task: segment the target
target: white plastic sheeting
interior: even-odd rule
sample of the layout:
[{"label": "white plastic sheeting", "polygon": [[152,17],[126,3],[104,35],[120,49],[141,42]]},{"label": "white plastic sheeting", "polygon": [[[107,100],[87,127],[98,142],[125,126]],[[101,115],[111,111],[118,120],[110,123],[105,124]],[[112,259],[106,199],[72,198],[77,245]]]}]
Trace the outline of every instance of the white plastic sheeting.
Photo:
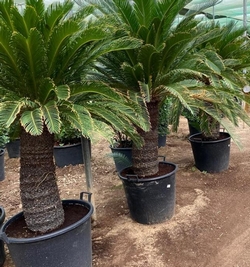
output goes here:
[{"label": "white plastic sheeting", "polygon": [[188,3],[187,8],[191,10],[196,10],[201,6],[205,4],[211,4],[212,6],[204,10],[201,15],[204,20],[209,20],[214,19],[215,21],[219,21],[222,23],[226,23],[232,20],[237,21],[243,25],[250,26],[250,0],[205,0],[207,1],[201,0],[193,0],[189,5]]},{"label": "white plastic sheeting", "polygon": [[[250,0],[194,0],[186,6],[187,9],[195,11],[205,4],[211,7],[206,8],[202,13],[196,17],[203,20],[209,20],[214,19],[215,21],[219,21],[224,24],[232,20],[237,21],[242,24],[250,27]],[[24,0],[17,0],[15,1],[18,5],[23,6],[25,2]],[[49,4],[53,2],[53,0],[45,0],[45,4]]]}]

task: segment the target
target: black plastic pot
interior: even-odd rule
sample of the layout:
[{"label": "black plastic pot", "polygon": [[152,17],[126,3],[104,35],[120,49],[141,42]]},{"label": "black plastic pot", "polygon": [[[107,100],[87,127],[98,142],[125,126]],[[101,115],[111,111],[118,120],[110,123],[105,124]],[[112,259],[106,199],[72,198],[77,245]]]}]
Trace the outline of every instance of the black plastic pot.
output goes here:
[{"label": "black plastic pot", "polygon": [[81,143],[79,143],[77,144],[68,145],[62,146],[54,146],[54,154],[55,162],[56,166],[61,167],[67,166],[70,165],[75,165],[82,164],[84,163],[82,149]]},{"label": "black plastic pot", "polygon": [[202,137],[200,133],[189,136],[189,140],[191,144],[194,157],[195,165],[200,171],[205,171],[209,173],[217,173],[228,169],[230,156],[230,144],[231,138],[229,134],[224,132],[220,132],[221,137],[219,140],[211,141],[206,141],[202,140]]},{"label": "black plastic pot", "polygon": [[[5,261],[6,256],[4,248],[4,244],[3,241],[0,240],[0,267],[2,267]],[[0,229],[4,221],[5,217],[5,213],[4,208],[0,206]]]},{"label": "black plastic pot", "polygon": [[131,166],[132,164],[132,149],[131,147],[123,148],[115,148],[111,146],[110,147],[110,148],[112,152],[112,157],[113,157],[117,173],[124,169]]},{"label": "black plastic pot", "polygon": [[64,200],[62,204],[78,205],[82,205],[90,211],[81,220],[69,226],[55,232],[32,238],[16,238],[8,237],[5,233],[8,226],[23,215],[23,212],[19,213],[7,221],[3,226],[0,233],[0,237],[7,245],[9,249],[11,257],[16,267],[84,267],[92,267],[92,252],[91,229],[91,215],[93,212],[93,207],[91,203],[83,200]]},{"label": "black plastic pot", "polygon": [[5,151],[4,149],[0,149],[0,181],[3,181],[5,179],[5,175],[4,164],[5,166],[4,161],[5,163],[4,159]]},{"label": "black plastic pot", "polygon": [[166,142],[167,136],[165,135],[158,135],[158,146],[159,148],[162,147],[166,146]]},{"label": "black plastic pot", "polygon": [[128,205],[132,219],[139,223],[144,224],[153,224],[160,223],[172,218],[174,214],[175,210],[175,198],[176,193],[175,184],[175,175],[177,170],[177,166],[175,164],[163,161],[158,164],[170,165],[171,172],[164,174],[166,175],[146,179],[138,178],[134,175],[130,175],[122,176],[123,171],[119,173],[119,176],[122,181],[126,196]]},{"label": "black plastic pot", "polygon": [[20,139],[15,139],[17,140],[10,141],[10,142],[6,144],[6,148],[8,153],[9,158],[19,158],[20,156]]}]

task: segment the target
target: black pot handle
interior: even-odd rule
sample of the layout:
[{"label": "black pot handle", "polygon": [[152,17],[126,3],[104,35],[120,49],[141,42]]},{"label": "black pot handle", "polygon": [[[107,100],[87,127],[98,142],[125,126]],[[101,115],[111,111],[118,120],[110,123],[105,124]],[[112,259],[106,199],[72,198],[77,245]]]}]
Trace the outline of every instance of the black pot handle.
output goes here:
[{"label": "black pot handle", "polygon": [[81,192],[80,195],[80,199],[83,200],[84,195],[87,195],[88,202],[91,202],[91,199],[92,193],[86,192]]},{"label": "black pot handle", "polygon": [[162,161],[166,161],[166,157],[164,156],[158,156],[158,158],[162,158]]},{"label": "black pot handle", "polygon": [[1,232],[0,235],[0,240],[1,240],[7,244],[9,244],[9,240],[7,236],[4,232]]},{"label": "black pot handle", "polygon": [[132,181],[130,180],[134,181],[134,180],[138,182],[139,178],[138,175],[134,174],[127,174],[126,177],[128,181]]}]

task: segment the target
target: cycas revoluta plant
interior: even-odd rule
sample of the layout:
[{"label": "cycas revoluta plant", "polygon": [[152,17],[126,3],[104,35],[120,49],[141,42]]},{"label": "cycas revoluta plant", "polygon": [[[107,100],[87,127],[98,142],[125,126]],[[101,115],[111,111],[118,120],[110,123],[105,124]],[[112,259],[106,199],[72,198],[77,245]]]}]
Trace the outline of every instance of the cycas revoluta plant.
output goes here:
[{"label": "cycas revoluta plant", "polygon": [[2,98],[0,105],[0,123],[9,128],[16,120],[21,126],[20,185],[21,197],[26,224],[30,230],[42,232],[46,232],[56,228],[64,222],[64,214],[56,182],[55,167],[53,160],[54,135],[60,132],[62,121],[67,122],[74,128],[80,131],[82,135],[89,137],[98,125],[96,122],[100,120],[108,121],[115,129],[125,128],[123,121],[128,122],[132,118],[131,126],[126,128],[128,133],[136,142],[141,141],[133,127],[133,123],[147,130],[147,122],[144,118],[147,114],[138,100],[123,96],[110,88],[84,81],[84,79],[97,57],[107,52],[128,48],[138,47],[138,41],[127,37],[124,31],[105,28],[101,22],[88,19],[93,11],[93,7],[86,7],[73,12],[73,2],[54,3],[46,8],[42,0],[27,0],[23,11],[19,11],[12,0],[1,0],[0,5],[0,91]]},{"label": "cycas revoluta plant", "polygon": [[[217,28],[220,32],[220,35],[210,40],[196,49],[200,52],[205,55],[205,64],[198,66],[202,72],[207,74],[207,79],[204,88],[198,89],[194,86],[194,90],[192,90],[194,102],[190,105],[195,110],[193,119],[197,121],[205,139],[216,139],[219,137],[220,125],[228,131],[239,145],[232,129],[232,125],[237,127],[240,119],[249,125],[249,117],[242,107],[242,101],[249,102],[249,95],[243,93],[243,87],[248,83],[243,74],[243,70],[249,66],[250,62],[249,50],[250,48],[250,43],[245,37],[245,31],[244,27],[240,27],[233,22],[222,27],[218,24],[209,26],[208,30]],[[180,102],[175,103],[175,110],[181,112],[183,108]],[[179,121],[176,120],[174,125],[176,127]],[[208,66],[212,66],[213,72]]]},{"label": "cycas revoluta plant", "polygon": [[[123,52],[110,53],[102,57],[97,67],[99,73],[93,73],[92,79],[98,79],[108,84],[112,88],[116,88],[125,93],[131,91],[140,93],[146,101],[150,118],[151,128],[149,132],[138,130],[145,141],[143,148],[132,147],[134,173],[141,177],[158,174],[158,159],[157,132],[159,103],[170,96],[186,109],[192,111],[193,106],[201,106],[205,110],[204,101],[209,97],[216,104],[223,91],[215,90],[213,86],[219,87],[225,80],[207,86],[207,80],[218,79],[223,62],[213,48],[211,54],[209,49],[202,50],[201,47],[216,37],[222,36],[219,28],[214,27],[208,30],[205,24],[200,23],[194,19],[195,12],[188,13],[180,20],[179,15],[187,4],[187,0],[163,0],[159,1],[151,0],[125,0],[103,1],[93,0],[92,3],[100,9],[96,16],[103,14],[110,16],[110,23],[126,30],[131,37],[136,37],[142,41],[142,45],[138,48]],[[214,59],[220,62],[213,63]],[[213,116],[217,115],[211,112]]]}]

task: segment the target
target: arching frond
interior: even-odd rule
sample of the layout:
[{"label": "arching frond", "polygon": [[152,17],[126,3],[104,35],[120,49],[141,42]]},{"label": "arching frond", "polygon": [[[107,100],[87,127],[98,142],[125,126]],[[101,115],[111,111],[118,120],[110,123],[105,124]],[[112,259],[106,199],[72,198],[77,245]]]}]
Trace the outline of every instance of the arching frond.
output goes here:
[{"label": "arching frond", "polygon": [[40,135],[43,131],[43,125],[42,112],[41,108],[40,108],[29,111],[28,110],[22,113],[20,120],[22,126],[26,131],[27,132],[33,135]]},{"label": "arching frond", "polygon": [[43,106],[41,110],[42,110],[42,114],[44,122],[48,129],[50,133],[59,133],[60,131],[61,122],[60,118],[60,114],[58,109],[57,104],[55,101],[50,101]]}]

